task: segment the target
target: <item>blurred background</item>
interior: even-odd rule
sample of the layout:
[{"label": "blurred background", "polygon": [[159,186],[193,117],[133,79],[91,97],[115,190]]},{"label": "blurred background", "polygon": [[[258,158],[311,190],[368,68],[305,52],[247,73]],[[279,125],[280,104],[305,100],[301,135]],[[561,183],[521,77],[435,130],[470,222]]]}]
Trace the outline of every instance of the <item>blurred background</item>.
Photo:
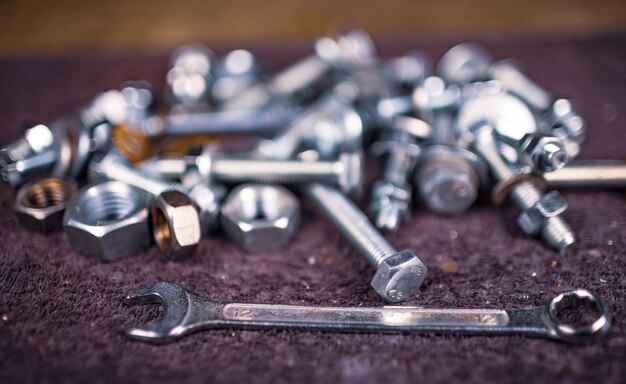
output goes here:
[{"label": "blurred background", "polygon": [[339,1],[335,0],[302,1],[294,0],[236,0],[222,1],[192,0],[172,1],[156,0],[96,1],[68,0],[46,1],[0,0],[0,55],[5,56],[103,51],[107,52],[169,49],[186,42],[199,41],[209,45],[232,46],[242,43],[285,41],[304,41],[350,26],[363,28],[377,38],[404,36],[419,36],[424,39],[439,37],[469,39],[509,37],[569,37],[612,34],[626,32],[626,0],[530,0],[526,1],[504,0],[483,0],[479,1],[451,0],[424,1],[406,0],[384,1],[362,0]]}]

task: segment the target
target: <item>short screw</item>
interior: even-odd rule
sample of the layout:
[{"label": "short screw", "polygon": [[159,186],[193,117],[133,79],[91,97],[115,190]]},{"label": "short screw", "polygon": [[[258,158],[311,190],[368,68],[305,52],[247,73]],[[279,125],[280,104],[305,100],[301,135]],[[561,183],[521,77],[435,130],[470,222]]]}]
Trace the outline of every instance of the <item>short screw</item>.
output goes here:
[{"label": "short screw", "polygon": [[318,183],[313,183],[305,187],[306,194],[333,223],[351,244],[356,247],[367,260],[377,270],[370,284],[384,300],[391,302],[398,302],[406,300],[416,294],[424,279],[428,269],[411,250],[404,250],[399,252],[392,247],[371,223],[365,214],[344,195],[334,188]]},{"label": "short screw", "polygon": [[[494,136],[493,128],[487,125],[484,125],[473,130],[474,135],[473,148],[483,157],[490,167],[492,173],[497,180],[501,182],[509,182],[515,179],[516,173],[501,157],[498,148],[498,143]],[[550,246],[558,250],[562,250],[576,241],[572,231],[562,218],[557,215],[549,217],[546,217],[543,226],[540,230],[543,238]],[[528,181],[520,181],[510,186],[510,193],[513,200],[524,212],[536,206],[542,198],[542,194],[532,182]]]}]

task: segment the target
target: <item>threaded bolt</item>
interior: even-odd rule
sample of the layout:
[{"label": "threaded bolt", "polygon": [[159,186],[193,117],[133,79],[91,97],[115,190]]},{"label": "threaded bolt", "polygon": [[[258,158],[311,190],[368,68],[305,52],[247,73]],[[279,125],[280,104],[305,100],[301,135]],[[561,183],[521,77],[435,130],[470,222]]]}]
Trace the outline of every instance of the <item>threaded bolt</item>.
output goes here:
[{"label": "threaded bolt", "polygon": [[347,197],[337,190],[322,184],[314,183],[306,186],[305,191],[308,196],[339,230],[350,243],[359,250],[366,260],[377,270],[370,284],[384,300],[391,302],[398,302],[406,300],[416,294],[424,279],[427,271],[426,266],[410,250],[398,251],[393,248],[370,222],[365,214],[356,207]]},{"label": "threaded bolt", "polygon": [[[473,148],[487,161],[494,176],[499,181],[504,181],[512,179],[515,175],[514,171],[501,157],[498,148],[497,142],[494,137],[493,130],[490,126],[485,125],[474,130],[474,135]],[[548,245],[558,250],[563,250],[575,241],[575,237],[572,231],[562,218],[557,216],[546,217],[541,230],[541,235]],[[512,199],[524,212],[536,206],[540,202],[542,195],[535,185],[528,181],[521,181],[512,186],[510,192]]]},{"label": "threaded bolt", "polygon": [[216,153],[210,145],[198,157],[168,158],[155,161],[152,167],[170,178],[181,177],[190,163],[195,164],[206,182],[211,183],[215,181],[227,183],[259,182],[266,183],[300,184],[315,182],[327,183],[338,186],[343,192],[350,194],[358,194],[361,188],[362,176],[361,158],[359,154],[349,153],[341,154],[337,161],[319,161],[313,162],[299,161],[262,160],[242,158],[243,157]]}]

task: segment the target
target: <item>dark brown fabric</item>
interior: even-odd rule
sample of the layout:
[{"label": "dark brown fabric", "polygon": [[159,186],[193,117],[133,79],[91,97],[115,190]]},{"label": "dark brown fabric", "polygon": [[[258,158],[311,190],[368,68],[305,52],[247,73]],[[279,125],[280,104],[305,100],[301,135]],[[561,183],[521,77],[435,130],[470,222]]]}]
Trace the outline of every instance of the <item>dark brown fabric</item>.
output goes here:
[{"label": "dark brown fabric", "polygon": [[[491,308],[539,305],[566,288],[587,288],[599,294],[614,311],[615,323],[607,338],[585,345],[569,345],[542,339],[418,334],[344,334],[311,332],[218,330],[195,334],[167,346],[153,346],[128,340],[119,332],[125,327],[158,316],[158,307],[124,307],[123,294],[139,285],[161,279],[172,281],[209,298],[244,302],[343,305],[382,305],[368,283],[374,271],[309,203],[304,206],[302,225],[290,247],[277,253],[246,255],[220,233],[203,241],[196,256],[184,262],[165,262],[155,249],[109,265],[74,253],[62,232],[48,236],[30,233],[19,227],[12,210],[14,192],[3,186],[0,194],[0,382],[142,382],[155,381],[230,382],[416,382],[444,383],[452,381],[483,382],[624,382],[626,378],[625,296],[626,202],[624,192],[565,192],[570,207],[566,216],[579,241],[563,254],[553,252],[536,240],[525,237],[515,225],[516,207],[492,208],[485,200],[459,217],[439,217],[418,207],[409,224],[388,239],[399,249],[412,248],[431,270],[421,292],[406,305]],[[575,100],[589,126],[582,157],[619,159],[626,157],[625,36],[545,41],[486,41],[495,58],[516,57],[529,75],[552,92]],[[0,59],[0,144],[13,140],[23,120],[48,121],[84,102],[97,90],[115,87],[124,80],[138,78],[149,80],[160,90],[166,64],[166,52],[125,55]],[[379,41],[383,55],[399,54],[409,49],[424,48],[438,58],[454,41],[403,40]],[[252,48],[277,68],[307,53],[305,45],[266,45]],[[458,264],[458,272],[446,272],[440,267],[451,260]],[[381,168],[369,162],[370,180]]]}]

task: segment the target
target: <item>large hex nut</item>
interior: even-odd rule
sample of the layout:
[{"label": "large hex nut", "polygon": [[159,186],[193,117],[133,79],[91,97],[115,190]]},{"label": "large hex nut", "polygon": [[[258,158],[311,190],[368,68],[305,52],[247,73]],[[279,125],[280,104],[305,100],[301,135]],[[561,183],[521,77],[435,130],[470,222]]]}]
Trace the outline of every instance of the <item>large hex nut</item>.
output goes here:
[{"label": "large hex nut", "polygon": [[194,253],[201,239],[201,227],[198,213],[189,197],[180,191],[165,191],[154,200],[151,209],[151,214],[153,226],[153,233],[155,241],[158,247],[168,258],[179,259],[189,256]]},{"label": "large hex nut", "polygon": [[549,218],[559,215],[567,209],[567,203],[561,195],[556,191],[552,191],[544,195],[543,195],[539,202],[534,205],[520,214],[517,221],[521,229],[527,234],[532,235],[537,233],[542,229]]},{"label": "large hex nut", "polygon": [[285,246],[293,235],[300,219],[300,204],[297,198],[288,190],[280,186],[271,184],[243,184],[232,190],[223,203],[221,220],[224,231],[241,247],[248,252],[257,252],[274,250]]},{"label": "large hex nut", "polygon": [[68,239],[73,248],[84,255],[96,257],[106,261],[113,261],[132,254],[150,245],[151,241],[151,235],[149,225],[149,209],[151,201],[151,195],[147,192],[133,186],[117,181],[110,181],[102,183],[90,185],[77,192],[68,205],[63,222]]},{"label": "large hex nut", "polygon": [[63,217],[67,204],[75,190],[76,186],[73,182],[56,178],[46,178],[28,183],[21,187],[18,191],[14,207],[15,212],[18,219],[23,226],[31,230],[44,233],[62,228],[63,221]]}]

